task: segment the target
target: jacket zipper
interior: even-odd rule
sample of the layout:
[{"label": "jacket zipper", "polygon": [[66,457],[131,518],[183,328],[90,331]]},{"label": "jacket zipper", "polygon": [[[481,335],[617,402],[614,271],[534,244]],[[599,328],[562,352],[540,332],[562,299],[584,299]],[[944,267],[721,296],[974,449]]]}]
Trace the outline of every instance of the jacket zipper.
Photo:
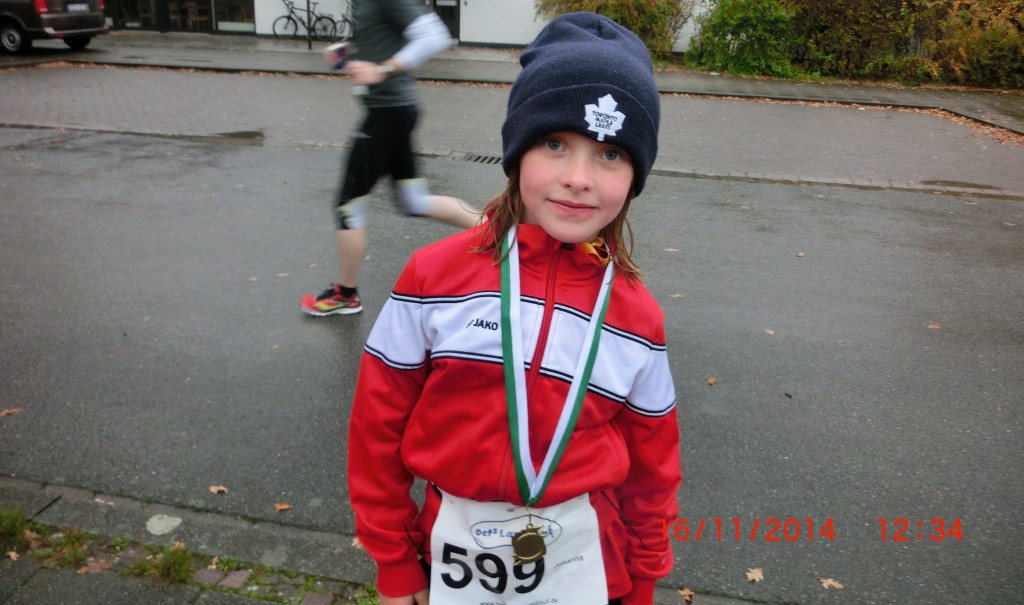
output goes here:
[{"label": "jacket zipper", "polygon": [[[527,401],[533,401],[533,394],[535,385],[540,375],[541,364],[546,348],[555,302],[555,294],[559,263],[565,248],[560,245],[552,256],[549,265],[544,296],[544,310],[536,347],[527,377]],[[533,461],[533,452],[531,444],[531,461]],[[536,471],[538,465],[534,462]]]}]

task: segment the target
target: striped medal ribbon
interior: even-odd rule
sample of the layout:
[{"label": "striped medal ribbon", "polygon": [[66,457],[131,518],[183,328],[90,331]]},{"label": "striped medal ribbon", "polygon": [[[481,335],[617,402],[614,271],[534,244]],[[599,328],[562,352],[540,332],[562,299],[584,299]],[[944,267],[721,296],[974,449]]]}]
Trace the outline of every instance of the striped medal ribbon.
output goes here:
[{"label": "striped medal ribbon", "polygon": [[539,472],[535,471],[530,450],[529,427],[521,312],[521,297],[519,251],[515,225],[512,226],[502,247],[501,276],[501,319],[504,377],[510,429],[518,487],[522,499],[528,509],[540,500],[567,445],[579,415],[598,349],[601,331],[608,305],[613,277],[613,261],[607,265],[570,387],[554,435]]}]

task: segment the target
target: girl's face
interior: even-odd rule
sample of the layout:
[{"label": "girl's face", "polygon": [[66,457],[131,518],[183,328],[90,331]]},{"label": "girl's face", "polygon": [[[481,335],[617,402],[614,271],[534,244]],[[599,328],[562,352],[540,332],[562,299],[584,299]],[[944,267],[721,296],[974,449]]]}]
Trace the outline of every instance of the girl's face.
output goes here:
[{"label": "girl's face", "polygon": [[600,142],[576,133],[563,131],[554,133],[544,138],[523,154],[520,164],[520,192],[525,208],[524,223],[539,225],[552,237],[566,243],[592,242],[602,229],[614,220],[623,207],[632,185],[633,169],[631,160],[622,149],[607,142]]}]

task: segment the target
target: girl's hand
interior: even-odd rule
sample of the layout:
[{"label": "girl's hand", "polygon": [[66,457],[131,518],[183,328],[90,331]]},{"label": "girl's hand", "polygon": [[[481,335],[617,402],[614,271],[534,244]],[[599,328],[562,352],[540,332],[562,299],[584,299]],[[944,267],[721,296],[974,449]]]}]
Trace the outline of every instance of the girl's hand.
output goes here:
[{"label": "girl's hand", "polygon": [[379,595],[379,601],[380,605],[429,605],[429,589],[425,588],[415,594],[403,597],[390,597],[383,595]]}]

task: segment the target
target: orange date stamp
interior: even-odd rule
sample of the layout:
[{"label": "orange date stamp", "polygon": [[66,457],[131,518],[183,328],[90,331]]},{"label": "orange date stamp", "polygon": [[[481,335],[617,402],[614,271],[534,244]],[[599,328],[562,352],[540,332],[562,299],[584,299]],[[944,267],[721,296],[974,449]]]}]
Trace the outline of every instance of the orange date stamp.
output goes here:
[{"label": "orange date stamp", "polygon": [[836,534],[834,519],[815,520],[811,518],[756,518],[744,521],[738,518],[721,518],[703,517],[698,519],[679,518],[674,520],[662,519],[662,534],[666,540],[672,538],[678,541],[742,541],[789,542],[822,540],[833,541]]}]

